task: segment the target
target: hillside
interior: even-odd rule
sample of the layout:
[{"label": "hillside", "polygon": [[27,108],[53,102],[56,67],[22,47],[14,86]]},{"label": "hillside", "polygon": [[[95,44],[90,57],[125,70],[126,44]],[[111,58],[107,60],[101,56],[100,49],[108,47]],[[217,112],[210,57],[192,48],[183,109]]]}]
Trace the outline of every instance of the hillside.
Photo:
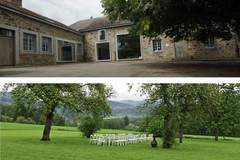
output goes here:
[{"label": "hillside", "polygon": [[12,99],[10,93],[0,92],[0,104],[5,104],[3,105],[11,104],[12,103]]},{"label": "hillside", "polygon": [[140,107],[143,103],[143,101],[137,101],[127,100],[124,100],[120,101],[110,101],[110,103],[112,110],[112,116],[115,117],[123,117],[125,116],[132,117],[134,118],[143,116],[143,112],[142,114]]},{"label": "hillside", "polygon": [[[143,103],[143,101],[126,100],[116,101],[111,100],[109,101],[112,109],[112,116],[115,117],[122,117],[126,116],[134,118],[137,118],[143,116],[143,112],[142,114],[141,111],[140,107]],[[1,93],[0,104],[2,104],[7,105],[12,103],[12,101],[10,93]],[[65,114],[64,117],[66,117],[67,118]],[[57,112],[60,113],[62,112]]]}]

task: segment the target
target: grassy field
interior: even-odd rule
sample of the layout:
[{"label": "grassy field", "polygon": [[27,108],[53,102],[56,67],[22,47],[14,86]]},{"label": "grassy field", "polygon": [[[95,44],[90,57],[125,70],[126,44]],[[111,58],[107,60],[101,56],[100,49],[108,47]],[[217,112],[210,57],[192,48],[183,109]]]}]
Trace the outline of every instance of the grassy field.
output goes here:
[{"label": "grassy field", "polygon": [[[123,147],[106,147],[91,145],[89,144],[89,140],[82,137],[80,132],[76,128],[68,127],[54,127],[51,137],[53,141],[45,143],[40,141],[43,126],[37,125],[9,124],[11,123],[0,123],[1,126],[0,131],[1,139],[0,159],[3,160],[72,160],[149,160],[221,160],[240,160],[240,139],[223,140],[216,142],[211,139],[200,138],[186,139],[184,144],[180,145],[176,145],[173,149],[169,150],[163,149],[159,147],[153,150],[148,143],[136,144]],[[99,133],[123,133],[127,131],[107,130],[103,130]]]}]

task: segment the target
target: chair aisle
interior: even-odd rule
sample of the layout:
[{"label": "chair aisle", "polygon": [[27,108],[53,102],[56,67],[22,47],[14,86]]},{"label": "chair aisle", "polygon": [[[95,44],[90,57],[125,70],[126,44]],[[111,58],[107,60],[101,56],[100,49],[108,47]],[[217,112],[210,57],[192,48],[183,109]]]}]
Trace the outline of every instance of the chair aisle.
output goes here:
[{"label": "chair aisle", "polygon": [[105,146],[103,145],[110,146],[124,146],[126,145],[140,143],[152,140],[153,139],[153,135],[141,134],[107,134],[103,135],[99,134],[94,134],[96,135],[91,135],[90,140],[90,144],[98,145]]}]

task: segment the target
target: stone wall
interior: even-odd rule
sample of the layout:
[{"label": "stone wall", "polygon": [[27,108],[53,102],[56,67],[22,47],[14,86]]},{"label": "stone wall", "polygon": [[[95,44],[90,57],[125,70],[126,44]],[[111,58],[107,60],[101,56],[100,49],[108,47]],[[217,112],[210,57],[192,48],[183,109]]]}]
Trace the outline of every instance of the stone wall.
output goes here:
[{"label": "stone wall", "polygon": [[[56,52],[55,48],[56,44],[56,38],[64,39],[72,41],[81,42],[82,42],[82,37],[72,32],[50,25],[26,17],[3,9],[0,9],[0,25],[8,26],[18,28],[20,37],[20,46],[21,46],[23,42],[22,43],[21,31],[24,30],[37,33],[38,35],[38,41],[40,41],[40,34],[49,36],[53,37],[53,55],[47,55],[43,53],[41,53],[40,49],[35,53],[25,53],[21,48],[23,47],[20,47],[19,52],[19,60],[18,64],[26,65],[27,64],[35,65],[44,64],[42,65],[49,64],[55,64],[56,62]],[[80,57],[76,57],[78,61],[83,61],[83,59],[81,55]],[[39,48],[40,48],[38,43]]]},{"label": "stone wall", "polygon": [[19,65],[44,65],[55,64],[55,57],[54,55],[40,54],[31,55],[29,54],[20,54],[20,58]]},{"label": "stone wall", "polygon": [[[164,47],[163,45],[164,50],[163,52],[155,53],[153,51],[152,42],[150,38],[145,38],[142,36],[140,36],[140,40],[142,57],[145,60],[153,61],[158,60],[172,60],[174,57],[174,50],[173,45],[169,39],[163,38],[163,43],[165,43]],[[97,61],[96,52],[96,43],[100,42],[98,39],[98,31],[91,31],[93,32],[88,32],[84,33],[85,35],[84,41],[85,49],[85,54],[87,61]],[[110,45],[111,61],[117,61],[116,49],[117,39],[117,35],[122,34],[128,34],[128,27],[118,27],[120,28],[116,28],[108,29],[106,30],[107,36],[107,40],[104,42],[109,42]]]},{"label": "stone wall", "polygon": [[203,43],[195,41],[187,42],[186,41],[180,42],[180,46],[177,42],[176,46],[182,48],[183,52],[183,56],[181,57],[177,57],[177,59],[182,60],[180,59],[191,60],[214,60],[233,59],[237,58],[236,51],[236,45],[235,40],[225,41],[219,40],[215,40],[215,47],[213,48],[206,48]]},{"label": "stone wall", "polygon": [[[209,60],[236,59],[236,40],[226,41],[216,40],[216,47],[212,49],[206,48],[203,43],[195,41],[189,43],[185,41],[174,43],[170,38],[160,37],[162,41],[162,51],[158,52],[154,52],[153,49],[152,39],[150,38],[141,36],[140,40],[141,42],[141,49],[143,60],[152,61],[161,61],[184,60]],[[91,32],[86,32],[84,40],[85,40],[85,49],[86,59],[89,61],[97,61],[96,52],[96,42],[98,42],[98,33],[96,30]],[[128,27],[118,27],[120,28],[107,29],[107,40],[110,44],[111,61],[117,61],[116,54],[116,38],[117,34],[121,34],[128,33]]]},{"label": "stone wall", "polygon": [[[97,61],[96,50],[96,43],[103,42],[105,41],[99,41],[98,38],[98,31],[93,31],[91,32],[87,32],[86,31],[84,40],[85,52],[86,60],[89,61]],[[107,37],[105,42],[109,42],[111,58],[111,61],[115,61],[117,60],[116,53],[116,39],[117,34],[124,34],[128,33],[128,28],[124,27],[118,27],[120,28],[107,29],[106,32]]]},{"label": "stone wall", "polygon": [[156,52],[153,51],[153,40],[154,39],[145,37],[147,38],[142,37],[143,43],[143,58],[144,60],[153,61],[170,61],[175,59],[175,53],[174,44],[171,39],[162,37],[157,37],[160,38],[161,38],[162,44],[162,51]]}]

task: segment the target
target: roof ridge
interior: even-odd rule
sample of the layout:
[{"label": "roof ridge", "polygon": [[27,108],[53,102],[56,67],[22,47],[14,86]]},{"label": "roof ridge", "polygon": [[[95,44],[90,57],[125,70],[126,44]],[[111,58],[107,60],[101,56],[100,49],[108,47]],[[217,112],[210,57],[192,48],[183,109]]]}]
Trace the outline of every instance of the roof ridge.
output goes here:
[{"label": "roof ridge", "polygon": [[99,17],[91,19],[80,20],[75,23],[69,26],[72,28],[81,32],[92,31],[101,29],[114,28],[119,27],[132,25],[133,24],[129,21],[125,20],[121,20],[113,21],[108,18],[108,17],[102,16],[104,17]]},{"label": "roof ridge", "polygon": [[1,5],[0,7],[3,6],[11,9],[22,13],[23,14],[25,14],[29,16],[34,17],[41,20],[46,22],[47,23],[56,27],[64,29],[64,28],[69,31],[76,33],[78,33],[77,31],[70,27],[58,21],[42,15],[33,11],[30,10],[23,7],[19,7],[12,5],[7,2],[3,1],[0,1],[0,5]]},{"label": "roof ridge", "polygon": [[97,17],[90,19],[92,18],[87,19],[83,19],[76,22],[70,25],[71,26],[80,22],[93,21],[99,19],[108,18],[104,16],[101,17]]}]

